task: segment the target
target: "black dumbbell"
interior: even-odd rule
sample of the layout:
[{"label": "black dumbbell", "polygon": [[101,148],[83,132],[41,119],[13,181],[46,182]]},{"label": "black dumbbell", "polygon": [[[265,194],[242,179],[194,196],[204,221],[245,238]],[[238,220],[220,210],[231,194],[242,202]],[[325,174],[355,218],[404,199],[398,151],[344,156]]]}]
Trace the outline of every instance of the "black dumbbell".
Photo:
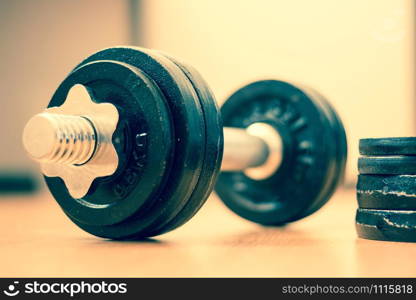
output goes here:
[{"label": "black dumbbell", "polygon": [[130,47],[115,47],[96,52],[78,65],[59,86],[45,111],[33,117],[24,129],[23,143],[31,157],[40,162],[47,185],[58,203],[71,220],[84,230],[97,236],[115,239],[143,238],[162,234],[184,224],[198,211],[216,185],[216,191],[228,207],[244,218],[266,225],[281,225],[307,216],[319,209],[332,195],[343,174],[346,158],[346,137],[341,121],[326,100],[314,90],[281,81],[269,80],[255,82],[240,89],[228,99],[219,113],[212,93],[202,78],[193,68],[157,51]]}]

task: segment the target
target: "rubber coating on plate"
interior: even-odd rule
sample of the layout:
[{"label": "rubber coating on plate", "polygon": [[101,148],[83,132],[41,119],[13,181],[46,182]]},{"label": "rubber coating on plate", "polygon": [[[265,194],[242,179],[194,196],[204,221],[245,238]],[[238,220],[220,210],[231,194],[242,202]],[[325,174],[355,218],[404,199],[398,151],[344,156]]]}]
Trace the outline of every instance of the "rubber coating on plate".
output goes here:
[{"label": "rubber coating on plate", "polygon": [[358,160],[358,169],[360,174],[364,174],[399,175],[416,175],[416,156],[387,156],[379,157],[373,156],[375,157],[360,157]]},{"label": "rubber coating on plate", "polygon": [[359,150],[361,155],[372,156],[376,156],[403,155],[416,155],[416,137],[394,137],[392,138],[377,138],[361,139],[359,143]]},{"label": "rubber coating on plate", "polygon": [[384,210],[358,209],[356,216],[356,229],[359,237],[374,240],[394,241],[411,242],[416,242],[416,211],[406,211]]},{"label": "rubber coating on plate", "polygon": [[416,210],[416,175],[359,175],[357,186],[357,199],[360,208],[374,209],[403,210]]}]

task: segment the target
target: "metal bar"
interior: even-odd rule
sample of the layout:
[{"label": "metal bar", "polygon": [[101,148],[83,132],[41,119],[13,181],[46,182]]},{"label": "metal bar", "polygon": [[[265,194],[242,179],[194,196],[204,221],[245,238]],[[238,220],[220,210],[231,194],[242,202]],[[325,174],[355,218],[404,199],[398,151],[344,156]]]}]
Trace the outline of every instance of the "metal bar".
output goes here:
[{"label": "metal bar", "polygon": [[242,170],[253,167],[259,166],[265,163],[268,157],[269,151],[268,145],[264,142],[262,138],[248,134],[245,129],[235,128],[230,128],[224,127],[224,148],[223,161],[221,167],[221,171],[231,171]]}]

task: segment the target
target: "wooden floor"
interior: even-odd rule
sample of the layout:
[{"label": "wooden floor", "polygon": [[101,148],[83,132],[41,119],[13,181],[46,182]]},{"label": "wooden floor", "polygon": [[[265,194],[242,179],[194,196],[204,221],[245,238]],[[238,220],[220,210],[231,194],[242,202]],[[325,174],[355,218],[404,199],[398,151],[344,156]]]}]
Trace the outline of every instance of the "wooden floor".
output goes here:
[{"label": "wooden floor", "polygon": [[45,277],[164,277],[179,276],[206,277],[251,276],[272,277],[338,277],[373,276],[378,277],[403,276],[416,276],[416,244],[361,240],[356,237],[354,225],[356,202],[353,190],[340,190],[324,208],[312,216],[284,228],[263,228],[239,218],[226,209],[216,196],[212,195],[205,207],[186,225],[174,231],[147,242],[114,242],[97,238],[81,231],[66,218],[50,195],[46,192],[30,197],[0,197],[0,277],[40,276]]}]

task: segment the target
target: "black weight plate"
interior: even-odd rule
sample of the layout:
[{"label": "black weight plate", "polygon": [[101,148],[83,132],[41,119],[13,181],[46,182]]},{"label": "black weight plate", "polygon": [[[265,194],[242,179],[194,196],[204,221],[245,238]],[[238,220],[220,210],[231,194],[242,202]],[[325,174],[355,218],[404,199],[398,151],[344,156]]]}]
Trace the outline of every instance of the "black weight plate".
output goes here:
[{"label": "black weight plate", "polygon": [[278,225],[293,221],[301,217],[307,212],[312,212],[328,200],[334,181],[337,176],[335,170],[340,169],[337,160],[340,156],[337,149],[340,144],[336,141],[341,137],[333,135],[338,124],[331,122],[327,107],[323,106],[317,98],[309,96],[303,89],[289,83],[275,80],[257,81],[242,88],[235,93],[226,101],[221,110],[225,126],[245,128],[255,122],[265,122],[275,127],[282,137],[284,146],[282,164],[277,172],[265,180],[252,180],[241,172],[221,172],[215,190],[227,206],[241,216],[255,222],[267,225]]},{"label": "black weight plate", "polygon": [[332,172],[328,177],[328,182],[327,180],[328,187],[322,190],[323,194],[321,197],[317,197],[315,202],[311,203],[309,209],[292,221],[303,218],[315,212],[325,204],[331,197],[340,183],[342,182],[344,177],[347,158],[347,139],[344,127],[340,118],[335,110],[324,96],[314,89],[313,88],[302,85],[302,90],[315,99],[320,102],[321,106],[326,113],[329,121],[330,121],[330,127],[333,132],[333,141],[335,148],[335,167]]},{"label": "black weight plate", "polygon": [[191,196],[183,208],[174,219],[164,226],[160,228],[155,228],[151,231],[152,235],[160,234],[174,229],[185,223],[194,216],[204,203],[212,191],[218,175],[221,163],[223,150],[223,133],[221,116],[214,98],[213,94],[204,80],[198,72],[193,68],[167,55],[162,53],[164,55],[176,64],[185,74],[192,84],[198,96],[204,116],[206,126],[205,130],[206,144],[203,165],[198,182]]},{"label": "black weight plate", "polygon": [[359,237],[374,240],[394,241],[411,242],[416,242],[416,211],[406,211],[384,210],[358,209],[356,216],[356,229]]},{"label": "black weight plate", "polygon": [[416,175],[416,156],[385,156],[383,157],[360,157],[358,160],[358,169],[360,174],[374,174],[397,175]]},{"label": "black weight plate", "polygon": [[404,210],[416,210],[416,175],[359,175],[357,186],[357,199],[360,208],[375,209]]},{"label": "black weight plate", "polygon": [[[114,175],[96,179],[89,190],[88,194],[81,199],[73,199],[67,190],[63,181],[57,177],[44,177],[51,192],[66,214],[79,226],[94,226],[98,228],[103,228],[126,220],[143,207],[150,205],[150,200],[157,195],[169,172],[173,149],[173,132],[169,110],[159,90],[150,79],[136,68],[114,61],[97,61],[82,66],[70,74],[60,85],[49,103],[49,107],[62,105],[71,87],[78,83],[85,86],[95,102],[109,102],[116,106],[119,113],[119,121],[112,139],[119,157],[119,165]],[[108,236],[103,232],[97,230],[94,234]]]},{"label": "black weight plate", "polygon": [[117,47],[103,50],[91,56],[79,65],[99,60],[113,60],[125,63],[138,68],[150,78],[158,86],[165,98],[171,114],[175,137],[174,156],[170,173],[165,185],[158,195],[150,201],[151,205],[144,207],[138,211],[127,220],[110,226],[95,226],[84,224],[77,224],[83,229],[96,235],[113,238],[141,238],[149,236],[148,231],[168,223],[176,216],[186,203],[192,193],[199,178],[202,165],[205,142],[204,120],[199,102],[191,84],[183,78],[182,71],[172,62],[156,52],[139,48]]},{"label": "black weight plate", "polygon": [[175,150],[174,159],[170,176],[165,187],[161,192],[155,204],[149,209],[144,209],[126,222],[105,229],[116,234],[122,233],[124,238],[130,232],[128,237],[137,238],[152,236],[151,231],[168,223],[176,216],[187,202],[192,193],[200,175],[205,145],[205,125],[201,107],[194,89],[178,67],[169,60],[155,51],[139,48],[118,47],[104,50],[93,55],[84,62],[103,59],[112,59],[130,64],[138,68],[154,80],[164,95],[171,112],[175,134]]},{"label": "black weight plate", "polygon": [[360,154],[370,156],[376,156],[403,155],[416,155],[416,137],[395,137],[393,138],[376,138],[360,139],[359,144],[359,148]]}]

